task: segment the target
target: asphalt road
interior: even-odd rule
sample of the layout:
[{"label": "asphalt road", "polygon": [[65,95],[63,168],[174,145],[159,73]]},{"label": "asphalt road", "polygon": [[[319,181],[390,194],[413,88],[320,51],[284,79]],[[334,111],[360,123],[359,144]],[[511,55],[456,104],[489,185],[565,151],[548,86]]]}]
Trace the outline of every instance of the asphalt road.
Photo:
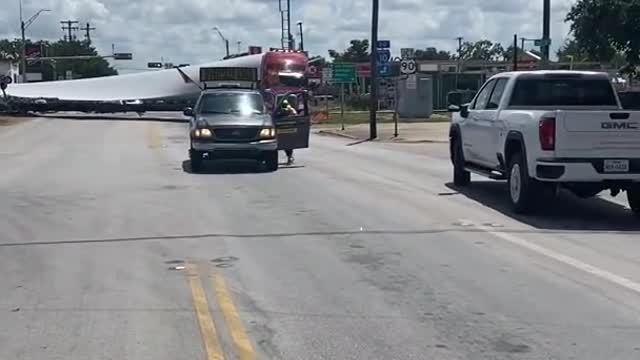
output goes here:
[{"label": "asphalt road", "polygon": [[566,195],[543,215],[520,217],[509,212],[503,184],[480,180],[462,192],[449,185],[451,171],[445,145],[361,144],[347,147],[347,140],[313,136],[311,149],[297,152],[297,165],[271,173],[257,173],[246,163],[216,164],[204,174],[188,173],[186,124],[133,121],[39,119],[0,129],[0,359],[426,359],[640,359],[640,223],[631,216],[622,199],[578,200]]}]

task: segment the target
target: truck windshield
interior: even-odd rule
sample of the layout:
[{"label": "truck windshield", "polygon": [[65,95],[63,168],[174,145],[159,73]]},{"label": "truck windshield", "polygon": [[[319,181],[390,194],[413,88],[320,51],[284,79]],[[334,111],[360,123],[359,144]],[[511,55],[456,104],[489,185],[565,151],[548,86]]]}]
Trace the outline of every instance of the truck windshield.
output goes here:
[{"label": "truck windshield", "polygon": [[218,113],[229,114],[236,113],[245,115],[254,114],[264,114],[264,104],[262,96],[258,94],[228,93],[218,94],[213,93],[211,94],[205,94],[201,99],[197,112],[202,114],[213,113]]},{"label": "truck windshield", "polygon": [[607,79],[571,78],[526,78],[517,80],[510,103],[510,107],[541,106],[598,106],[617,107],[618,105],[611,83]]},{"label": "truck windshield", "polygon": [[290,87],[303,88],[305,85],[305,79],[302,77],[292,76],[286,75],[282,75],[280,76],[279,77],[279,81],[281,85]]}]

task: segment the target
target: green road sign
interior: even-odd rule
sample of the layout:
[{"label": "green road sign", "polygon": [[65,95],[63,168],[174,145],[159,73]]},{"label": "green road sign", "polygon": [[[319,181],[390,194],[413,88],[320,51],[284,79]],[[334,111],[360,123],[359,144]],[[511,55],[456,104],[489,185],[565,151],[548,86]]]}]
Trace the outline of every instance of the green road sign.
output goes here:
[{"label": "green road sign", "polygon": [[539,46],[537,47],[544,46],[550,46],[551,44],[551,39],[536,39],[534,42],[534,46]]},{"label": "green road sign", "polygon": [[356,81],[356,64],[338,63],[334,63],[332,66],[332,82],[337,83],[351,83]]}]

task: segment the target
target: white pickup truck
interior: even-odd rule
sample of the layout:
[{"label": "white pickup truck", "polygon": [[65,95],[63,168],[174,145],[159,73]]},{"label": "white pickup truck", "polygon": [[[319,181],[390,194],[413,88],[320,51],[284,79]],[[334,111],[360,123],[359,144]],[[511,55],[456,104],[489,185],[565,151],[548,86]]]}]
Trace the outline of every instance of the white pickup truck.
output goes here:
[{"label": "white pickup truck", "polygon": [[505,72],[494,76],[485,83],[471,103],[460,106],[451,105],[448,110],[453,113],[450,134],[450,152],[454,170],[454,185],[465,186],[470,183],[470,171],[494,179],[507,180],[511,202],[516,212],[527,212],[550,200],[562,186],[582,198],[594,196],[607,188],[614,196],[626,190],[630,207],[636,215],[640,215],[640,112],[626,111],[622,109],[617,95],[607,74],[592,72],[562,71]]}]

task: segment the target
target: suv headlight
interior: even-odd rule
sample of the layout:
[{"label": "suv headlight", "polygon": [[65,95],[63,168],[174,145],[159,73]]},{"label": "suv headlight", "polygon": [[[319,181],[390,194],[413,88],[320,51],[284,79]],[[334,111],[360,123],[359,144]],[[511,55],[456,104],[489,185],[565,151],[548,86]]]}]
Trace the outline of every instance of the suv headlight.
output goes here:
[{"label": "suv headlight", "polygon": [[206,129],[197,129],[193,131],[193,136],[197,138],[201,138],[210,137],[213,135],[210,129]]},{"label": "suv headlight", "polygon": [[269,128],[263,128],[260,132],[260,138],[265,139],[271,139],[276,137],[276,132],[275,128],[271,127]]}]

